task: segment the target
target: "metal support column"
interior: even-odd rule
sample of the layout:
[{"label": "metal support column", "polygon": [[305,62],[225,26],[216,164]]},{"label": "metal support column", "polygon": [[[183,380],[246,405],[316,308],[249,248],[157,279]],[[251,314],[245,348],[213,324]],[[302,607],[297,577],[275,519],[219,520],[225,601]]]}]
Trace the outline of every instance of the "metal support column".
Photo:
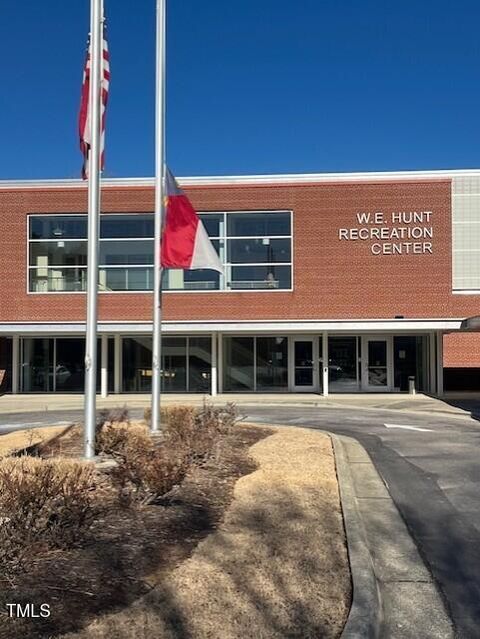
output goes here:
[{"label": "metal support column", "polygon": [[443,384],[443,334],[440,330],[437,333],[437,381],[437,385],[436,392],[437,396],[442,397],[444,393]]},{"label": "metal support column", "polygon": [[215,333],[212,333],[211,338],[211,393],[212,397],[217,395],[217,342],[217,337]]},{"label": "metal support column", "polygon": [[19,336],[13,336],[12,341],[12,394],[18,394],[19,390],[19,362],[20,340]]},{"label": "metal support column", "polygon": [[101,338],[101,397],[105,399],[108,395],[108,335],[102,335]]},{"label": "metal support column", "polygon": [[322,393],[326,398],[329,394],[329,374],[328,364],[329,360],[328,345],[328,333],[324,332],[322,335]]},{"label": "metal support column", "polygon": [[435,354],[436,352],[436,340],[435,333],[433,332],[428,335],[429,341],[429,392],[433,394],[436,393],[436,358]]},{"label": "metal support column", "polygon": [[218,333],[218,338],[217,361],[218,377],[217,379],[218,393],[223,394],[223,337],[222,333]]},{"label": "metal support column", "polygon": [[118,395],[121,391],[121,380],[122,362],[121,335],[115,335],[114,338],[114,393]]}]

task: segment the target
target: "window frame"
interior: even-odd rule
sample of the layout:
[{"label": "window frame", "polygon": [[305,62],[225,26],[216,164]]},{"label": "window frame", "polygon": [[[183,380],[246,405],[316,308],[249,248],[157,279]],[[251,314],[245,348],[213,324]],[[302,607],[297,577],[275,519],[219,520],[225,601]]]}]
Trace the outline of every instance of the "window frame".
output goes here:
[{"label": "window frame", "polygon": [[[220,236],[208,236],[212,240],[217,240],[223,245],[224,255],[222,262],[225,268],[227,275],[220,275],[220,287],[216,289],[162,289],[162,294],[202,294],[225,293],[286,293],[294,291],[294,211],[290,209],[249,209],[247,210],[221,210],[197,211],[200,217],[208,215],[223,215],[224,234]],[[291,251],[290,262],[279,262],[271,265],[281,267],[290,267],[290,288],[254,288],[250,289],[234,288],[226,285],[226,278],[232,267],[253,266],[265,267],[269,263],[228,263],[227,258],[228,241],[234,239],[289,239]],[[290,218],[290,235],[260,236],[227,236],[227,214],[246,214],[265,213],[288,213]],[[40,267],[30,264],[30,243],[36,243],[55,242],[55,238],[36,239],[30,238],[31,218],[40,217],[88,217],[86,212],[78,212],[42,213],[36,212],[27,214],[26,235],[26,294],[31,295],[85,295],[87,291],[38,291],[30,290],[30,272],[38,268],[77,269],[87,269],[87,266],[55,266]],[[151,295],[153,290],[114,290],[110,291],[98,289],[98,294],[104,295],[119,294]],[[154,264],[128,265],[99,265],[99,270],[118,269],[132,269],[136,268],[145,269],[154,268]],[[115,212],[101,213],[101,216],[116,216],[155,215],[151,212],[136,211],[134,212]],[[154,238],[138,237],[132,238],[99,238],[99,242],[106,241],[154,241]],[[89,238],[65,238],[61,241],[87,242]]]}]

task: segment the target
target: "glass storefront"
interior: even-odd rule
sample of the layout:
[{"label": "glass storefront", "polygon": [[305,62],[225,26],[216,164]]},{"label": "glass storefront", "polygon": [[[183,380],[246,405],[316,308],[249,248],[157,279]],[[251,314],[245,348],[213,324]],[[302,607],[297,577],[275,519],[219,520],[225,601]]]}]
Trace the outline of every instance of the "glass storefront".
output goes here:
[{"label": "glass storefront", "polygon": [[[276,335],[254,336],[242,335],[230,336],[224,335],[222,343],[223,360],[217,366],[224,392],[322,392],[322,335]],[[353,392],[408,392],[409,377],[415,377],[415,389],[426,392],[430,389],[430,335],[367,335],[328,335],[328,376],[330,393]],[[20,339],[19,366],[19,391],[29,393],[56,392],[84,392],[84,369],[85,341],[83,337],[30,337]],[[162,391],[169,393],[210,393],[212,385],[212,340],[210,335],[190,336],[163,336],[162,343]],[[114,379],[119,379],[119,391],[129,393],[149,393],[151,389],[152,371],[152,340],[150,336],[122,336],[118,362],[115,363],[115,340],[109,336],[107,353],[108,391],[114,392]],[[100,392],[101,343],[99,339],[97,388]]]},{"label": "glass storefront", "polygon": [[225,358],[224,367],[224,390],[228,392],[233,391],[253,391],[255,387],[254,364],[254,337],[224,337],[224,354]]},{"label": "glass storefront", "polygon": [[47,338],[27,338],[22,340],[21,375],[21,390],[24,392],[54,392],[53,374],[54,368],[54,340]]},{"label": "glass storefront", "polygon": [[189,337],[189,370],[189,392],[196,392],[209,393],[211,389],[211,339],[208,335],[207,337]]},{"label": "glass storefront", "polygon": [[250,391],[267,392],[288,391],[288,336],[261,336],[256,337],[240,336],[224,337],[224,391],[229,392]]},{"label": "glass storefront", "polygon": [[[211,386],[211,338],[203,336],[197,337],[169,337],[162,337],[162,373],[161,377],[162,391],[178,393],[187,392],[198,392],[209,393]],[[150,392],[152,376],[152,337],[127,337],[122,339],[122,392]]]},{"label": "glass storefront", "polygon": [[288,337],[256,337],[256,391],[265,392],[280,390],[286,390],[288,387]]},{"label": "glass storefront", "polygon": [[122,339],[122,392],[149,392],[151,387],[152,345],[152,337],[131,337]]},{"label": "glass storefront", "polygon": [[[84,392],[84,373],[85,339],[81,337],[75,337],[69,338],[59,337],[57,338],[22,338],[20,346],[20,390],[27,393],[46,392]],[[97,348],[97,391],[100,391],[101,344],[98,339]],[[113,371],[113,339],[109,339],[108,368]],[[109,391],[113,391],[113,377],[109,375],[108,387]]]},{"label": "glass storefront", "polygon": [[55,378],[56,390],[60,392],[73,392],[83,390],[85,369],[84,365],[85,351],[85,340],[76,338],[56,338],[56,355]]}]

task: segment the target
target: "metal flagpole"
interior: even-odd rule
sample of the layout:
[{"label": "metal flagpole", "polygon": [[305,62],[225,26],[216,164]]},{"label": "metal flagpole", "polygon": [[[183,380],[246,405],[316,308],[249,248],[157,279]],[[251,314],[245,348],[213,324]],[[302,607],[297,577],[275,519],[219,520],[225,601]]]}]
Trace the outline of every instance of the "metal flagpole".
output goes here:
[{"label": "metal flagpole", "polygon": [[96,395],[97,360],[97,305],[98,283],[98,245],[100,201],[100,160],[101,112],[101,93],[103,21],[103,0],[91,0],[90,82],[89,107],[91,134],[91,143],[88,155],[88,251],[87,274],[87,313],[85,367],[84,428],[84,457],[91,460],[95,455]]},{"label": "metal flagpole", "polygon": [[154,271],[153,312],[152,374],[151,419],[151,432],[160,431],[161,368],[161,282],[162,278],[161,257],[161,235],[164,204],[165,148],[165,87],[166,65],[166,0],[157,0],[156,7],[156,31],[157,35],[156,46],[156,108],[155,125],[156,129],[155,140],[155,213]]}]

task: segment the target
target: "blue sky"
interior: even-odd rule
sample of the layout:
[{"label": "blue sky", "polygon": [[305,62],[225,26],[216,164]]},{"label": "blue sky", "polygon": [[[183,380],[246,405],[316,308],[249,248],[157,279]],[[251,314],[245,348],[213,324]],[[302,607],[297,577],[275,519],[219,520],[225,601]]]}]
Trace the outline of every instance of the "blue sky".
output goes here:
[{"label": "blue sky", "polygon": [[[472,0],[362,0],[296,0],[168,0],[167,152],[169,165],[177,175],[194,175],[458,168],[480,166],[480,3]],[[2,96],[0,103],[3,149],[0,159],[0,179],[78,177],[81,165],[77,136],[77,115],[89,17],[89,0],[3,0],[0,15],[0,38],[2,53]],[[105,0],[109,29],[112,77],[107,126],[106,175],[112,177],[153,175],[154,160],[154,92],[155,0]]]}]

